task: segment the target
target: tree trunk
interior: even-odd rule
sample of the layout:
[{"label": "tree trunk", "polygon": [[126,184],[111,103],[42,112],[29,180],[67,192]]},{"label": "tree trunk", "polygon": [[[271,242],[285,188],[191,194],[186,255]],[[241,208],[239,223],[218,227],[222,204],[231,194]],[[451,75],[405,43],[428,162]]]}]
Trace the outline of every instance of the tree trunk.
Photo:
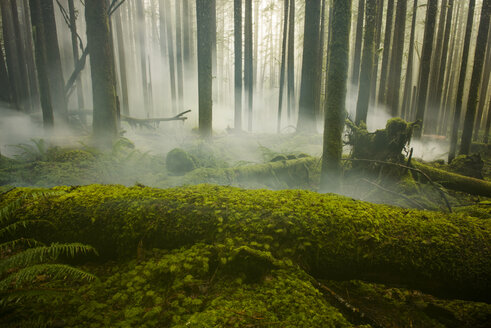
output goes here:
[{"label": "tree trunk", "polygon": [[365,31],[364,35],[362,63],[360,77],[360,83],[358,93],[356,112],[356,124],[360,124],[362,122],[366,123],[367,119],[368,110],[371,86],[372,80],[373,60],[375,48],[374,40],[376,24],[377,8],[377,0],[367,0],[366,7]]},{"label": "tree trunk", "polygon": [[121,17],[121,13],[119,11],[115,13],[116,32],[117,36],[118,49],[119,65],[120,78],[121,82],[122,98],[123,101],[122,106],[122,111],[123,115],[130,116],[129,107],[128,86],[126,67],[126,58],[124,46],[125,44],[123,34],[122,24]]},{"label": "tree trunk", "polygon": [[391,39],[392,35],[393,18],[394,6],[394,0],[388,0],[388,4],[386,18],[386,23],[384,37],[383,55],[381,67],[380,80],[378,98],[378,103],[382,104],[386,104],[386,87],[388,66],[389,60]]},{"label": "tree trunk", "polygon": [[490,129],[491,125],[491,97],[490,97],[488,106],[488,110],[486,124],[484,136],[483,141],[486,144],[488,144],[489,140]]},{"label": "tree trunk", "polygon": [[181,15],[181,0],[175,0],[176,34],[176,54],[177,76],[177,80],[178,102],[178,112],[182,112],[183,106],[183,98],[184,100],[183,93],[184,84],[183,77],[183,67],[182,44],[182,38]]},{"label": "tree trunk", "polygon": [[382,28],[383,22],[383,18],[384,0],[378,0],[377,5],[377,22],[375,40],[375,55],[373,68],[372,73],[372,80],[370,98],[372,104],[375,104],[376,98],[376,94],[378,78],[379,58],[380,58],[379,53],[379,49],[380,45]]},{"label": "tree trunk", "polygon": [[423,45],[421,57],[421,62],[419,75],[418,92],[417,105],[416,120],[421,120],[421,126],[415,129],[415,133],[414,134],[416,138],[420,138],[422,134],[428,91],[429,76],[431,67],[431,62],[433,46],[434,32],[437,10],[438,0],[428,0],[424,34]]},{"label": "tree trunk", "polygon": [[351,0],[333,0],[332,40],[331,40],[328,53],[329,59],[329,65],[326,82],[328,87],[327,91],[325,109],[325,121],[323,143],[323,149],[320,190],[324,192],[329,191],[339,191],[341,174],[342,140],[342,135],[344,128],[344,123],[346,116],[346,89],[349,61],[349,41],[351,17]]},{"label": "tree trunk", "polygon": [[[76,66],[79,60],[79,41],[77,38],[77,29],[76,20],[77,18],[75,9],[74,0],[68,0],[69,15],[70,21],[71,37],[74,66]],[[83,88],[80,73],[76,81],[77,95],[78,107],[81,111],[85,107],[84,102]],[[115,13],[118,15],[119,17],[119,13]],[[85,117],[82,114],[81,117]],[[119,47],[119,41],[118,44]]]},{"label": "tree trunk", "polygon": [[314,133],[317,129],[316,124],[315,105],[314,100],[316,96],[314,91],[319,90],[315,85],[316,81],[316,71],[319,69],[318,60],[320,17],[320,0],[307,0],[305,6],[304,44],[303,49],[302,69],[300,93],[299,108],[299,113],[297,127],[297,131]]},{"label": "tree trunk", "polygon": [[101,140],[102,144],[106,146],[111,144],[118,134],[117,105],[117,99],[115,87],[115,77],[113,52],[111,48],[111,37],[109,27],[109,18],[107,12],[107,5],[105,1],[95,0],[86,0],[85,15],[87,26],[87,44],[90,55],[93,101],[93,132],[95,137]]},{"label": "tree trunk", "polygon": [[136,1],[137,20],[138,20],[136,25],[138,29],[138,37],[140,52],[140,72],[142,80],[142,86],[144,105],[144,109],[147,117],[150,117],[152,112],[150,101],[148,86],[149,81],[147,75],[147,50],[146,29],[146,25],[144,5],[143,1]]},{"label": "tree trunk", "polygon": [[248,131],[251,132],[252,130],[253,114],[253,53],[252,16],[252,0],[246,0],[245,3],[245,39],[244,60],[245,58],[244,67],[244,76],[246,99],[246,105],[248,112]]},{"label": "tree trunk", "polygon": [[319,69],[316,70],[316,81],[314,85],[315,89],[314,93],[315,95],[314,102],[314,106],[316,118],[316,121],[322,119],[322,112],[321,103],[322,89],[323,67],[325,30],[325,14],[326,0],[322,0],[322,5],[320,23],[319,46],[318,50],[317,59],[317,65]]},{"label": "tree trunk", "polygon": [[412,21],[410,39],[409,45],[408,62],[406,72],[406,76],[404,88],[403,102],[403,106],[402,108],[403,112],[403,116],[406,120],[410,120],[411,106],[411,96],[413,80],[413,68],[414,64],[413,61],[415,44],[415,40],[416,20],[417,16],[418,0],[414,0],[413,7]]},{"label": "tree trunk", "polygon": [[460,119],[461,115],[464,92],[464,87],[467,70],[469,52],[470,40],[472,31],[474,16],[475,4],[475,0],[469,0],[469,6],[466,27],[461,65],[458,85],[456,102],[454,115],[451,134],[450,147],[448,159],[449,164],[455,157],[457,146],[458,135],[460,124]]},{"label": "tree trunk", "polygon": [[474,63],[471,81],[468,98],[461,143],[460,154],[469,155],[471,144],[478,99],[479,99],[480,86],[486,49],[489,45],[487,43],[490,23],[491,7],[491,0],[483,0],[481,15],[478,32],[474,59]]},{"label": "tree trunk", "polygon": [[392,46],[391,62],[389,75],[388,79],[390,88],[388,88],[387,97],[388,105],[390,106],[392,118],[399,116],[400,93],[403,53],[405,40],[407,5],[407,1],[399,0],[397,3],[395,19],[396,23],[394,29],[394,36]]},{"label": "tree trunk", "polygon": [[50,83],[48,75],[47,51],[46,48],[47,46],[45,38],[44,23],[40,0],[30,0],[29,2],[31,17],[34,45],[35,43],[35,54],[37,73],[40,95],[40,99],[43,117],[43,122],[44,128],[48,130],[52,128],[54,124],[54,118],[51,100]]},{"label": "tree trunk", "polygon": [[23,0],[23,5],[22,5],[24,21],[23,22],[24,27],[23,32],[25,35],[25,52],[27,64],[28,79],[28,83],[29,83],[32,108],[36,111],[40,106],[40,98],[39,89],[37,81],[36,65],[35,64],[34,48],[32,36],[32,24],[31,24],[28,0]]},{"label": "tree trunk", "polygon": [[242,60],[242,0],[234,0],[234,83],[235,87],[234,92],[235,101],[234,108],[234,126],[237,131],[242,129]]},{"label": "tree trunk", "polygon": [[[488,45],[486,53],[486,59],[484,67],[484,72],[481,84],[481,93],[479,97],[479,105],[478,110],[475,121],[473,141],[477,141],[479,136],[479,132],[481,128],[481,124],[482,120],[488,92],[489,92],[489,86],[491,83],[491,51]],[[487,44],[491,46],[491,33],[488,32],[488,40]]]},{"label": "tree trunk", "polygon": [[289,0],[284,0],[284,14],[283,35],[282,39],[281,58],[280,78],[279,93],[278,109],[277,126],[277,133],[280,133],[281,129],[281,122],[283,99],[283,95],[285,80],[285,67],[286,51],[288,20],[289,4]]},{"label": "tree trunk", "polygon": [[3,47],[2,43],[0,43],[0,101],[7,102],[5,103],[10,103],[12,98],[11,95],[11,87],[9,82],[9,78],[4,58]]},{"label": "tree trunk", "polygon": [[189,73],[189,67],[191,60],[190,28],[191,28],[190,24],[189,9],[189,0],[182,0],[182,17],[183,37],[182,41],[183,47],[182,46],[183,52],[183,62],[185,67],[185,71]]},{"label": "tree trunk", "polygon": [[198,73],[199,111],[199,127],[200,135],[204,138],[211,138],[212,134],[212,110],[213,106],[212,95],[212,60],[213,46],[212,44],[213,34],[216,34],[216,26],[212,17],[213,13],[216,10],[214,6],[215,2],[207,0],[196,0],[197,25]]},{"label": "tree trunk", "polygon": [[360,63],[362,46],[363,34],[364,19],[365,15],[364,11],[365,11],[365,0],[358,0],[358,7],[357,22],[355,34],[355,43],[354,56],[352,70],[352,75],[351,82],[355,88],[358,84],[360,72]]},{"label": "tree trunk", "polygon": [[167,46],[169,66],[170,82],[170,86],[172,105],[172,110],[173,114],[177,114],[177,108],[176,104],[177,102],[176,79],[176,74],[174,52],[174,41],[172,29],[173,28],[172,21],[172,15],[169,14],[169,4],[168,0],[160,0],[159,5],[159,12],[161,28],[164,24],[167,34]]},{"label": "tree trunk", "polygon": [[287,66],[288,88],[287,102],[288,112],[288,120],[289,122],[295,110],[295,71],[294,67],[295,59],[295,0],[290,0],[290,4],[289,6],[290,10],[288,32]]}]

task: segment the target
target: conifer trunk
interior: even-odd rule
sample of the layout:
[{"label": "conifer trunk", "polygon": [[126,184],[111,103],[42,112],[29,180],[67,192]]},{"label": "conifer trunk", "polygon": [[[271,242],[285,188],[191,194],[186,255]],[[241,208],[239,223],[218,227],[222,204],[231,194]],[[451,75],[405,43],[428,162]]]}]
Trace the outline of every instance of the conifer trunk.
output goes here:
[{"label": "conifer trunk", "polygon": [[359,85],[358,84],[360,72],[360,64],[362,47],[363,33],[364,22],[365,14],[365,0],[359,0],[358,5],[357,22],[355,34],[355,45],[353,62],[352,71],[351,83],[355,86]]},{"label": "conifer trunk", "polygon": [[403,112],[403,116],[406,120],[410,120],[411,110],[411,98],[413,79],[413,65],[414,67],[413,58],[414,56],[416,21],[417,16],[418,0],[414,0],[413,5],[413,12],[411,30],[409,45],[408,60],[404,89],[403,102],[402,108]]},{"label": "conifer trunk", "polygon": [[390,50],[391,39],[392,35],[393,20],[394,8],[394,0],[388,0],[388,4],[386,18],[386,23],[384,37],[383,55],[381,67],[380,80],[378,94],[378,103],[385,104],[386,102],[387,75],[388,69]]},{"label": "conifer trunk", "polygon": [[252,0],[245,0],[245,22],[244,26],[245,30],[245,37],[244,60],[245,58],[244,67],[244,76],[246,99],[246,106],[248,113],[248,131],[251,132],[252,130],[253,116],[253,48],[253,37],[252,32],[253,28],[252,23]]}]

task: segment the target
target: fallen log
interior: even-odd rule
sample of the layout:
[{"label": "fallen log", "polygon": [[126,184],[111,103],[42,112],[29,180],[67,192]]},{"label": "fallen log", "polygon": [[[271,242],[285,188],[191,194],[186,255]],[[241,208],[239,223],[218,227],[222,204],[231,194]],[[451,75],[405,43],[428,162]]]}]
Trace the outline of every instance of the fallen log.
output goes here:
[{"label": "fallen log", "polygon": [[[52,241],[69,242],[77,241],[96,247],[103,259],[110,259],[134,256],[140,242],[147,248],[172,249],[201,242],[211,244],[226,243],[230,240],[240,240],[267,246],[276,258],[289,258],[301,265],[308,273],[319,279],[361,279],[388,284],[400,284],[436,295],[464,299],[491,301],[491,222],[465,215],[403,209],[357,201],[344,197],[298,190],[275,191],[242,189],[207,185],[166,189],[157,189],[138,186],[134,187],[91,185],[78,187],[59,187],[55,189],[66,193],[26,201],[15,214],[19,219],[48,218],[56,228],[56,233],[38,229],[32,233]],[[0,196],[0,208],[32,189],[17,188]]]},{"label": "fallen log", "polygon": [[416,168],[427,174],[433,181],[437,182],[448,189],[464,192],[475,195],[491,197],[491,182],[461,175],[451,172],[432,167],[427,165],[413,160],[412,165]]}]

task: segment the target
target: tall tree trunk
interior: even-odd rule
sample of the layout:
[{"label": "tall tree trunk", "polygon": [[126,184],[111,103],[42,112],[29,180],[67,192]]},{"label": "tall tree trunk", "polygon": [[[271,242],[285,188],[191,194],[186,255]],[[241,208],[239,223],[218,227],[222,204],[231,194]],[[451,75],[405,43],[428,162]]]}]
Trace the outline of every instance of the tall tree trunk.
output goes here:
[{"label": "tall tree trunk", "polygon": [[[74,65],[76,66],[79,60],[79,41],[77,38],[77,27],[76,23],[77,17],[74,2],[74,0],[68,0],[69,15],[70,21],[71,36],[73,57]],[[84,102],[83,87],[82,82],[80,74],[79,74],[76,81],[77,95],[78,107],[81,111],[85,106]],[[81,117],[85,117],[82,114]],[[119,15],[119,13],[116,14]]]},{"label": "tall tree trunk", "polygon": [[434,32],[436,17],[438,0],[428,0],[424,34],[423,45],[421,57],[421,62],[419,76],[417,105],[416,120],[421,120],[421,126],[415,130],[415,137],[420,138],[422,134],[428,91],[429,78],[433,46]]},{"label": "tall tree trunk", "polygon": [[317,59],[318,55],[319,42],[320,12],[320,0],[306,0],[305,9],[304,42],[303,49],[302,70],[300,94],[299,107],[299,114],[297,126],[297,131],[308,132],[312,132],[316,131],[316,125],[315,106],[314,102],[316,89],[315,84],[316,83],[315,74],[319,67]]},{"label": "tall tree trunk", "polygon": [[185,67],[185,71],[189,72],[189,67],[191,60],[191,48],[190,39],[191,41],[190,33],[190,29],[189,4],[189,0],[182,0],[182,23],[183,37],[182,41],[183,47],[182,46],[183,52],[183,60]]},{"label": "tall tree trunk", "polygon": [[175,3],[176,25],[176,53],[177,75],[177,79],[178,101],[178,112],[181,112],[183,108],[183,98],[184,100],[183,91],[184,86],[183,75],[183,67],[182,44],[181,11],[181,0],[176,0]]},{"label": "tall tree trunk", "polygon": [[40,0],[30,0],[29,4],[31,16],[33,38],[35,46],[35,55],[40,95],[40,99],[43,117],[43,122],[44,128],[48,130],[52,128],[54,124],[54,118],[51,100],[50,83],[47,70],[48,70],[46,43],[45,36],[43,15]]},{"label": "tall tree trunk", "polygon": [[65,83],[63,75],[57,31],[53,4],[53,0],[43,0],[41,3],[44,26],[45,37],[47,56],[47,67],[48,77],[50,81],[50,88],[53,110],[63,122],[67,122],[68,120],[67,102],[65,92]]},{"label": "tall tree trunk", "polygon": [[142,80],[142,85],[144,105],[144,109],[147,117],[150,117],[152,113],[152,110],[150,102],[150,97],[148,87],[149,82],[147,74],[147,50],[146,29],[146,25],[144,5],[144,1],[136,1],[137,19],[138,21],[136,25],[138,29],[138,36],[140,52],[140,72]]},{"label": "tall tree trunk", "polygon": [[319,45],[317,59],[317,66],[320,68],[316,70],[316,81],[314,85],[316,89],[314,92],[315,96],[314,101],[314,106],[316,118],[316,121],[322,117],[321,100],[321,96],[322,92],[321,92],[323,72],[323,61],[325,32],[324,30],[325,12],[326,0],[322,0],[322,5],[320,23]]},{"label": "tall tree trunk", "polygon": [[325,107],[325,121],[323,141],[323,149],[320,190],[323,192],[330,191],[339,191],[340,187],[342,147],[342,136],[346,114],[346,89],[349,61],[349,41],[351,17],[351,0],[333,0],[332,40],[331,40],[328,53],[329,59],[329,65],[327,79],[328,92]]},{"label": "tall tree trunk", "polygon": [[394,28],[394,36],[392,46],[392,50],[390,70],[388,79],[390,88],[388,88],[388,104],[391,109],[391,114],[393,118],[399,115],[400,92],[401,78],[403,54],[405,40],[407,5],[407,1],[400,0],[397,2],[395,19],[397,23]]},{"label": "tall tree trunk", "polygon": [[259,9],[261,1],[262,0],[255,0],[254,7],[254,19],[253,23],[254,25],[254,31],[253,35],[254,39],[254,43],[253,47],[254,51],[253,62],[253,86],[257,91],[257,74],[258,70],[259,52]]},{"label": "tall tree trunk", "polygon": [[295,0],[290,0],[290,4],[289,6],[290,10],[288,32],[287,66],[288,92],[287,98],[288,116],[288,120],[289,122],[295,110],[295,71],[294,67],[295,59]]},{"label": "tall tree trunk", "polygon": [[366,18],[363,48],[363,53],[360,77],[360,84],[359,86],[355,120],[356,124],[360,124],[362,121],[366,123],[367,119],[368,110],[371,86],[372,80],[373,60],[375,49],[375,45],[374,41],[376,24],[377,8],[377,0],[367,0],[366,7]]},{"label": "tall tree trunk", "polygon": [[90,55],[93,101],[93,132],[95,137],[101,140],[104,145],[110,145],[118,133],[117,110],[117,99],[115,85],[115,77],[113,52],[111,48],[111,37],[109,27],[109,18],[107,12],[107,5],[106,1],[94,0],[86,0],[85,15],[87,26],[87,43]]},{"label": "tall tree trunk", "polygon": [[465,117],[460,150],[460,154],[468,155],[471,147],[474,124],[476,114],[477,104],[479,98],[481,77],[482,78],[484,60],[486,49],[489,45],[487,43],[490,23],[491,7],[491,0],[483,0],[481,15],[478,32],[474,59],[474,63],[471,80]]},{"label": "tall tree trunk", "polygon": [[352,71],[351,83],[355,86],[359,85],[358,84],[360,72],[360,65],[362,45],[363,35],[363,31],[365,12],[365,0],[358,0],[358,7],[357,22],[355,34],[355,45],[353,62]]},{"label": "tall tree trunk", "polygon": [[406,120],[410,120],[411,104],[411,96],[413,80],[414,52],[415,44],[415,40],[416,20],[417,16],[418,0],[414,0],[413,5],[413,12],[410,39],[409,43],[408,62],[406,71],[406,75],[404,89],[403,101],[403,105],[402,109],[404,114],[402,115]]},{"label": "tall tree trunk", "polygon": [[170,86],[172,105],[172,111],[175,115],[177,112],[177,108],[176,104],[177,102],[176,79],[176,74],[174,52],[174,41],[172,29],[172,16],[168,12],[169,4],[168,0],[160,0],[159,4],[160,22],[161,26],[165,25],[166,30],[167,34],[167,46],[169,66],[170,82]]},{"label": "tall tree trunk", "polygon": [[[484,107],[486,103],[488,91],[489,91],[489,86],[491,83],[491,51],[488,45],[486,53],[486,59],[484,67],[484,72],[481,84],[481,93],[479,97],[479,103],[478,110],[475,121],[473,141],[477,141],[479,136],[479,132],[481,127],[482,117],[484,113]],[[488,40],[487,44],[491,46],[491,32],[488,32]]]},{"label": "tall tree trunk", "polygon": [[23,22],[24,28],[23,32],[25,35],[25,42],[26,56],[28,76],[28,82],[30,86],[31,98],[31,103],[34,110],[40,108],[40,98],[36,69],[34,52],[34,48],[32,36],[32,25],[30,17],[30,12],[28,0],[22,0],[23,4],[23,15],[24,19]]},{"label": "tall tree trunk", "polygon": [[3,45],[4,44],[0,43],[0,101],[10,103],[12,98],[11,95],[11,87],[9,82],[9,78],[6,65],[4,58]]},{"label": "tall tree trunk", "polygon": [[119,9],[115,14],[116,33],[117,37],[118,48],[119,66],[120,77],[121,83],[122,101],[122,113],[127,116],[129,116],[129,109],[128,86],[126,66],[126,58],[124,45],[125,45],[122,26],[121,14]]},{"label": "tall tree trunk", "polygon": [[458,85],[456,102],[454,115],[451,134],[450,147],[448,159],[449,164],[455,158],[457,146],[458,135],[460,124],[460,119],[461,115],[464,92],[464,87],[467,70],[469,52],[470,40],[472,32],[473,23],[475,6],[475,0],[469,0],[469,6],[464,40],[464,44],[461,65]]},{"label": "tall tree trunk", "polygon": [[388,4],[386,18],[386,23],[384,37],[383,55],[381,67],[380,80],[378,98],[378,103],[385,104],[386,102],[387,75],[388,69],[390,50],[391,39],[392,35],[393,18],[394,8],[394,0],[388,0]]},{"label": "tall tree trunk", "polygon": [[235,103],[234,106],[234,126],[237,131],[242,129],[242,60],[242,0],[234,0],[234,87],[235,85],[234,94]]},{"label": "tall tree trunk", "polygon": [[284,14],[283,35],[282,39],[281,58],[280,78],[279,93],[278,109],[277,126],[277,133],[280,133],[281,126],[281,122],[283,99],[283,95],[285,80],[285,67],[286,51],[288,20],[288,14],[289,0],[284,0]]},{"label": "tall tree trunk", "polygon": [[378,49],[379,50],[381,39],[381,35],[383,22],[383,18],[384,0],[378,0],[377,5],[377,22],[375,40],[375,52],[374,63],[372,73],[372,80],[370,98],[372,104],[375,104],[376,98],[376,94],[378,78],[379,58],[380,58]]},{"label": "tall tree trunk", "polygon": [[245,32],[244,65],[244,76],[246,99],[246,105],[248,112],[248,131],[251,132],[252,131],[253,109],[253,53],[252,16],[252,0],[245,0],[245,22],[244,26]]},{"label": "tall tree trunk", "polygon": [[483,141],[486,144],[488,144],[489,140],[490,129],[491,125],[491,99],[489,99],[487,117],[485,131]]},{"label": "tall tree trunk", "polygon": [[214,11],[215,13],[214,1],[204,0],[196,0],[197,26],[198,72],[199,106],[199,127],[200,135],[204,138],[210,138],[212,135],[212,110],[213,106],[212,95],[212,86],[213,82],[212,77],[212,44],[213,34],[216,34],[216,26],[212,17]]}]

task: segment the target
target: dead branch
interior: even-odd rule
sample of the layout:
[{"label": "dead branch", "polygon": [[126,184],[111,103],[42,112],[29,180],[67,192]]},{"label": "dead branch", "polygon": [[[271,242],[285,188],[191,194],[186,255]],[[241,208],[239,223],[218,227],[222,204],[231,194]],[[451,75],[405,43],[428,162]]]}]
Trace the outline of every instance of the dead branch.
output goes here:
[{"label": "dead branch", "polygon": [[409,203],[418,208],[423,210],[425,209],[422,205],[415,201],[402,194],[396,192],[385,188],[379,185],[374,182],[364,178],[361,179],[361,180],[366,182],[385,192],[398,196],[404,199]]}]

